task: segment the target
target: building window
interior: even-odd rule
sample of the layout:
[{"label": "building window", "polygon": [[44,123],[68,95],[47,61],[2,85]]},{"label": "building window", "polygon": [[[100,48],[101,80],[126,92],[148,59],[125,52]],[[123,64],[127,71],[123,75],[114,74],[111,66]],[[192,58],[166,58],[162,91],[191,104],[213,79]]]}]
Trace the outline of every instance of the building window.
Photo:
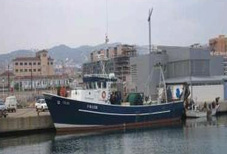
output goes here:
[{"label": "building window", "polygon": [[18,65],[18,62],[16,62],[15,65]]},{"label": "building window", "polygon": [[24,72],[27,72],[27,69],[25,69]]},{"label": "building window", "polygon": [[36,65],[36,62],[33,62],[33,65]]},{"label": "building window", "polygon": [[49,66],[49,61],[48,64]]},{"label": "building window", "polygon": [[51,62],[51,65],[53,65],[53,62]]},{"label": "building window", "polygon": [[29,62],[29,65],[32,65],[32,62]]},{"label": "building window", "polygon": [[27,62],[25,62],[24,65],[27,65]]},{"label": "building window", "polygon": [[23,69],[20,69],[20,72],[23,72]]},{"label": "building window", "polygon": [[18,69],[14,70],[17,72],[18,72]]},{"label": "building window", "polygon": [[29,72],[31,72],[31,69],[29,69]]},{"label": "building window", "polygon": [[46,57],[46,54],[44,52],[43,57]]},{"label": "building window", "polygon": [[33,69],[33,72],[36,72],[36,69]]},{"label": "building window", "polygon": [[40,62],[38,62],[38,65],[40,65]]},{"label": "building window", "polygon": [[40,70],[42,69],[38,69],[38,72],[42,71]]},{"label": "building window", "polygon": [[20,64],[21,65],[23,65],[22,61]]}]

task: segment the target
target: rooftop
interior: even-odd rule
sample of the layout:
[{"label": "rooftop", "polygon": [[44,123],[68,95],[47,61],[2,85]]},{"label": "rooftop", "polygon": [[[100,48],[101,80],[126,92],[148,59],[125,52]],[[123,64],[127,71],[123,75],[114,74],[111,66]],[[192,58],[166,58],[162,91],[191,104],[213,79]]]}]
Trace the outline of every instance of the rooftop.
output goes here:
[{"label": "rooftop", "polygon": [[184,77],[174,78],[170,78],[165,80],[166,83],[184,83],[184,82],[188,83],[192,82],[193,83],[205,83],[209,84],[207,83],[221,82],[227,80],[227,76],[221,75],[220,76],[216,76],[200,77],[193,77],[195,76],[189,77],[191,76]]},{"label": "rooftop", "polygon": [[14,61],[37,61],[41,60],[37,57],[18,57],[14,59],[12,60]]}]

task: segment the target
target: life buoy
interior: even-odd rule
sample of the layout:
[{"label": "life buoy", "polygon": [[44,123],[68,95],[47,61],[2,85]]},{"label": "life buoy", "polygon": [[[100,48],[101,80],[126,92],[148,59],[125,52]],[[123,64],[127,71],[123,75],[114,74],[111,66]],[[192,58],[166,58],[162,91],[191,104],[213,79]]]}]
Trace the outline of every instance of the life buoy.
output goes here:
[{"label": "life buoy", "polygon": [[63,87],[61,87],[60,90],[60,96],[61,96],[65,97],[66,91],[67,90]]},{"label": "life buoy", "polygon": [[105,99],[106,97],[106,92],[104,90],[102,93],[102,98]]}]

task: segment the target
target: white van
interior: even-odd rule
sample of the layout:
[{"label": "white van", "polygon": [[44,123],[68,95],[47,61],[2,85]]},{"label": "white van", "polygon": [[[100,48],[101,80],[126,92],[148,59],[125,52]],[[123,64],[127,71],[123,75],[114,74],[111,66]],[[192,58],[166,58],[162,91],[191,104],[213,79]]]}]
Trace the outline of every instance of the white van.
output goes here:
[{"label": "white van", "polygon": [[15,96],[9,96],[8,98],[7,96],[5,103],[6,109],[8,112],[13,111],[11,112],[16,112],[17,106],[17,101]]}]

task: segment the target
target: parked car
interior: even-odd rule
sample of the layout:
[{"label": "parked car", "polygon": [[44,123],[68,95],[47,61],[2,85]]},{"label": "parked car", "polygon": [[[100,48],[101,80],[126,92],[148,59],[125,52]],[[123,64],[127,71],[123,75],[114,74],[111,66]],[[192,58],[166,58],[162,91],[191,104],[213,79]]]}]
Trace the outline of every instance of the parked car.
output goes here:
[{"label": "parked car", "polygon": [[12,112],[10,111],[15,112],[16,112],[17,106],[17,100],[15,96],[11,96],[7,97],[5,103],[6,109],[8,112]]},{"label": "parked car", "polygon": [[48,110],[48,109],[45,99],[40,99],[35,103],[36,111],[40,110],[43,111]]},{"label": "parked car", "polygon": [[0,119],[2,117],[6,117],[7,115],[6,111],[6,107],[3,100],[1,98],[0,101]]},{"label": "parked car", "polygon": [[36,103],[39,99],[44,99],[44,96],[42,95],[37,95],[36,97],[35,95],[35,99]]}]

